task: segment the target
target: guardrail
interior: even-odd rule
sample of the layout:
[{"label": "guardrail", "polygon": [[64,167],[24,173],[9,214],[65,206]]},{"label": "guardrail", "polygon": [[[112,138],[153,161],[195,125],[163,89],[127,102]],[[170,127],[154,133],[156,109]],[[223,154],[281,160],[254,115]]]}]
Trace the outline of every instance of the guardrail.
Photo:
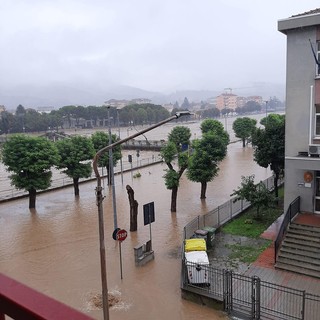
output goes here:
[{"label": "guardrail", "polygon": [[275,247],[274,256],[274,263],[276,263],[277,258],[277,254],[284,236],[286,232],[288,226],[296,215],[300,212],[300,197],[299,195],[296,199],[291,202],[284,217],[281,225],[276,239],[274,243],[274,249]]},{"label": "guardrail", "polygon": [[0,274],[0,319],[4,320],[6,315],[13,319],[45,319],[58,320],[63,319],[86,320],[94,319],[80,312],[31,288],[7,276]]}]

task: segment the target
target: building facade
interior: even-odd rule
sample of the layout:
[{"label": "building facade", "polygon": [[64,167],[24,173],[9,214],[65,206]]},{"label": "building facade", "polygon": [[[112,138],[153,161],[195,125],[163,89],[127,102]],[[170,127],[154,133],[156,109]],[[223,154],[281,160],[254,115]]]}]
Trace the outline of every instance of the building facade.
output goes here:
[{"label": "building facade", "polygon": [[285,153],[285,198],[284,209],[286,210],[291,202],[298,196],[300,196],[301,211],[320,214],[320,70],[319,66],[320,50],[320,8],[312,11],[297,15],[278,21],[278,30],[286,35],[287,46],[286,79],[286,130]]}]

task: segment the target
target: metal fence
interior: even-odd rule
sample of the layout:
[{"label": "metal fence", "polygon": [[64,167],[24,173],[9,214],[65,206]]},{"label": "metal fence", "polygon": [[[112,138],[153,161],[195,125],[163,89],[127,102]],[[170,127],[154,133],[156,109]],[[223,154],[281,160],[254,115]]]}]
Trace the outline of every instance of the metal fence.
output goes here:
[{"label": "metal fence", "polygon": [[[118,164],[114,169],[115,174],[120,174],[121,172],[125,172],[162,162],[161,156],[156,154],[149,157],[136,157],[131,163],[127,160],[122,160],[122,168],[120,162]],[[0,201],[7,200],[13,198],[24,196],[28,194],[25,190],[20,190],[10,187],[10,179],[9,177],[10,173],[5,171],[4,166],[0,173],[4,173],[0,178]],[[62,173],[55,169],[52,169],[53,174],[51,186],[48,190],[73,185],[73,180],[63,173]],[[90,178],[84,178],[80,179],[80,182],[84,182],[89,181],[96,179],[93,173]],[[107,175],[106,169],[99,168],[100,175],[103,177]],[[42,191],[38,191],[39,193]]]},{"label": "metal fence", "polygon": [[[183,290],[222,302],[224,310],[229,314],[244,319],[265,320],[318,320],[320,312],[320,296],[307,293],[305,291],[279,285],[262,280],[256,276],[249,276],[238,274],[228,270],[215,268],[211,265],[200,265],[196,263],[187,262],[182,258],[182,283],[181,287]],[[200,283],[199,274],[199,267],[203,270],[200,271],[207,276],[207,283]],[[189,274],[195,275],[191,281]]]},{"label": "metal fence", "polygon": [[[250,207],[250,202],[243,200],[238,200],[234,197],[220,206],[204,215],[198,216],[185,226],[183,233],[184,239],[188,239],[191,238],[195,230],[208,226],[212,227],[217,228],[223,225],[227,222],[235,217],[249,207]],[[263,181],[263,182],[269,190],[272,190],[274,186],[274,180],[273,176]]]},{"label": "metal fence", "polygon": [[[245,319],[288,320],[316,320],[320,319],[320,296],[308,293],[304,291],[283,286],[262,280],[258,277],[254,276],[252,277],[235,273],[228,270],[215,268],[211,265],[200,265],[196,263],[186,262],[184,252],[184,245],[182,251],[181,288],[185,291],[190,292],[219,301],[223,302],[224,310],[230,314]],[[240,200],[234,198],[223,204],[205,215],[199,216],[194,219],[184,227],[184,240],[191,238],[196,230],[206,227],[211,227],[218,228],[235,217],[251,205],[249,202]],[[290,218],[299,210],[299,199],[295,199],[292,204]],[[201,272],[207,276],[207,283],[199,283],[199,267],[202,268]],[[273,189],[273,176],[264,181],[269,190]],[[190,273],[195,275],[191,282]]]}]

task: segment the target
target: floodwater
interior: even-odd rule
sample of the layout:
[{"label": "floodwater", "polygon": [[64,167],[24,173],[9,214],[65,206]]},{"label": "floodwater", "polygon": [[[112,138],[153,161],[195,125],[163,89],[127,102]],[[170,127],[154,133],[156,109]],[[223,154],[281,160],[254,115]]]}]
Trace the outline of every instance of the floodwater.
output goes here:
[{"label": "floodwater", "polygon": [[[120,264],[119,243],[113,240],[114,221],[111,190],[105,185],[105,199],[103,203],[104,210],[108,290],[119,298],[120,302],[110,309],[110,319],[116,320],[125,319],[187,319],[228,319],[224,313],[182,299],[180,291],[180,272],[181,264],[180,255],[183,227],[196,216],[204,214],[230,199],[230,193],[240,185],[241,177],[255,174],[256,181],[263,180],[271,175],[270,171],[260,167],[252,160],[252,147],[242,148],[242,142],[229,144],[227,157],[220,165],[219,176],[208,184],[206,200],[200,201],[200,184],[191,182],[183,175],[179,189],[176,214],[170,212],[171,191],[166,190],[163,179],[165,164],[158,164],[139,170],[141,178],[133,178],[130,172],[123,174],[123,185],[119,174],[115,178],[116,203],[118,227],[128,230],[128,238],[121,244],[123,280],[121,279]],[[101,291],[98,221],[98,212],[95,195],[96,182],[92,181],[80,185],[80,196],[77,200],[73,194],[73,187],[37,195],[37,210],[29,212],[27,198],[0,204],[0,272],[1,272],[91,316],[96,319],[103,319],[102,311],[91,304],[92,298]],[[143,205],[153,201],[155,206],[155,221],[151,226],[152,245],[155,252],[155,259],[142,267],[135,267],[133,248],[150,240],[150,227],[143,224]],[[138,228],[136,232],[129,232],[129,203],[126,188],[127,183],[135,190],[135,199],[139,202]]]}]

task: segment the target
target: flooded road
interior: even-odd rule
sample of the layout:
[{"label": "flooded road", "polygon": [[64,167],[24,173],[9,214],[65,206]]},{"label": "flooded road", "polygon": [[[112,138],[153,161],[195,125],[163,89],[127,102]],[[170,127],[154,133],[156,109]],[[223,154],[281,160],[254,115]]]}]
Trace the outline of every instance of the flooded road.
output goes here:
[{"label": "flooded road", "polygon": [[[110,309],[110,319],[116,320],[125,319],[188,319],[227,319],[224,313],[181,299],[180,288],[180,270],[181,266],[180,253],[183,227],[196,216],[206,213],[230,199],[230,193],[239,186],[242,177],[255,173],[256,181],[263,180],[271,175],[269,170],[259,167],[252,159],[252,147],[242,149],[242,143],[229,144],[227,157],[220,165],[219,176],[208,184],[206,201],[200,201],[200,184],[191,182],[184,176],[179,187],[176,213],[170,213],[171,190],[166,190],[163,179],[165,164],[159,164],[140,169],[141,177],[132,179],[130,172],[123,174],[123,185],[119,174],[115,178],[115,183],[118,227],[128,230],[128,237],[122,244],[122,256],[123,280],[120,279],[120,267],[119,244],[112,239],[113,221],[112,194],[106,185],[104,191],[106,197],[103,203],[104,208],[108,290],[120,298],[120,303]],[[37,195],[37,210],[29,212],[27,198],[0,204],[0,271],[64,303],[82,311],[97,319],[103,319],[102,312],[90,304],[92,297],[101,291],[98,220],[95,192],[96,182],[80,184],[80,199],[75,199],[72,187]],[[143,226],[143,205],[153,201],[155,205],[155,221],[152,225],[152,243],[156,258],[143,267],[135,267],[133,248],[149,240],[150,236],[149,226]],[[128,196],[125,188],[128,183],[135,190],[135,199],[139,202],[138,232],[129,232],[130,225]]]}]

